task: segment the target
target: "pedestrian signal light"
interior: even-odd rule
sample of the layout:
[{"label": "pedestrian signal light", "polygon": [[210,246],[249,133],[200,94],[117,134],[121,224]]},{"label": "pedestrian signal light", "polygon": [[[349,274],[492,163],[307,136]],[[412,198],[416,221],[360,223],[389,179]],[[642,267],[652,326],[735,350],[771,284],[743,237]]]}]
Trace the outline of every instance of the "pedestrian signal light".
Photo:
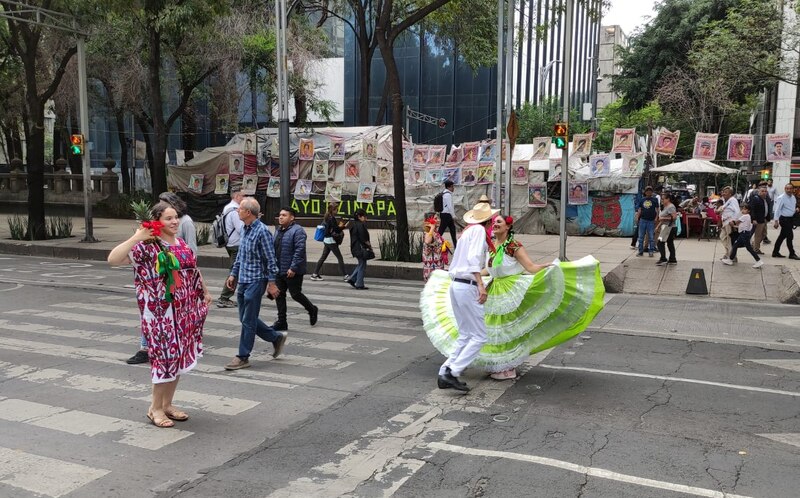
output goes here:
[{"label": "pedestrian signal light", "polygon": [[770,170],[766,169],[761,171],[761,179],[764,180],[768,180],[770,177]]},{"label": "pedestrian signal light", "polygon": [[84,144],[85,146],[84,136],[81,134],[72,134],[71,137],[71,147],[70,147],[72,154],[76,156],[80,156],[84,155]]},{"label": "pedestrian signal light", "polygon": [[558,149],[566,149],[568,142],[568,127],[567,123],[556,123],[554,126],[554,134],[553,141]]}]

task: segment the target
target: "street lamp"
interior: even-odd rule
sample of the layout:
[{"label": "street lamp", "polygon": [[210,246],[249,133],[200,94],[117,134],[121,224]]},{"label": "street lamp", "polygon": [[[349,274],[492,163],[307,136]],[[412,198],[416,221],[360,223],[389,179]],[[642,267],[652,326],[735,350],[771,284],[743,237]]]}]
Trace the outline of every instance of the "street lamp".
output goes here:
[{"label": "street lamp", "polygon": [[561,63],[561,60],[554,60],[547,63],[546,65],[539,68],[539,80],[540,84],[539,99],[540,106],[543,99],[544,93],[544,80],[548,77],[551,70],[553,66],[557,63]]}]

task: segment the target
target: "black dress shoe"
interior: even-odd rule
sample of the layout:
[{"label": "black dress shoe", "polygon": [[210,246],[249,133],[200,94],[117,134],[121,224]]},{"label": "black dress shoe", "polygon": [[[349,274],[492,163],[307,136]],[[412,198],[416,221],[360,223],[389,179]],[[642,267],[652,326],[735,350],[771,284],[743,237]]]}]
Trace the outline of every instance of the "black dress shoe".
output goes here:
[{"label": "black dress shoe", "polygon": [[347,280],[346,282],[353,287],[356,288],[355,282],[352,280]]},{"label": "black dress shoe", "polygon": [[780,258],[786,257],[784,256],[779,253],[773,252],[771,257]]},{"label": "black dress shoe", "polygon": [[309,313],[310,325],[313,326],[317,323],[318,317],[318,307],[315,306]]},{"label": "black dress shoe", "polygon": [[800,260],[800,256],[799,258],[797,254],[790,254],[788,258],[788,259],[795,260]]},{"label": "black dress shoe", "polygon": [[147,350],[139,350],[135,355],[126,360],[126,364],[139,364],[149,362],[149,358]]},{"label": "black dress shoe", "polygon": [[765,238],[762,241],[763,244],[769,244],[772,242],[769,239]]},{"label": "black dress shoe", "polygon": [[449,372],[438,376],[437,383],[439,388],[442,389],[452,388],[464,392],[468,392],[470,389],[466,384],[455,377]]},{"label": "black dress shoe", "polygon": [[361,286],[363,287],[354,287],[358,290],[368,290],[369,288],[365,286]]},{"label": "black dress shoe", "polygon": [[285,322],[279,322],[277,321],[273,323],[272,328],[277,331],[284,331],[288,330],[288,324]]}]

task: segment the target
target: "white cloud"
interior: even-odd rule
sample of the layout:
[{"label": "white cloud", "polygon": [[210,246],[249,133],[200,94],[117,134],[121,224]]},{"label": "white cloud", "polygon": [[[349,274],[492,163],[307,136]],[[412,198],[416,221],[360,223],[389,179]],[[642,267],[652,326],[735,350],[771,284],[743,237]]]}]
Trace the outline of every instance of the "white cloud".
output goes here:
[{"label": "white cloud", "polygon": [[647,16],[651,18],[655,15],[654,8],[656,0],[611,0],[611,7],[602,20],[602,25],[618,25],[622,27],[623,32],[627,35],[631,35],[636,29],[641,27],[648,21]]}]

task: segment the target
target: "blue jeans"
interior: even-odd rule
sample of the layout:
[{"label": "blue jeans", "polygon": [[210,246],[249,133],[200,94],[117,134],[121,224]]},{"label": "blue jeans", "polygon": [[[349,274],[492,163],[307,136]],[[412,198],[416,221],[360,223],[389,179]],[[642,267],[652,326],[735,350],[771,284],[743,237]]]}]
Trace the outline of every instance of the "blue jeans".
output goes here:
[{"label": "blue jeans", "polygon": [[357,265],[351,274],[350,278],[354,283],[356,287],[363,287],[364,285],[365,269],[366,271],[367,259],[357,258]]},{"label": "blue jeans", "polygon": [[656,248],[654,232],[655,224],[655,220],[644,220],[640,219],[638,227],[639,232],[638,241],[638,251],[641,255],[644,251],[644,238],[646,233],[649,239],[649,253],[654,253]]},{"label": "blue jeans", "polygon": [[268,281],[263,280],[256,282],[239,284],[237,297],[239,316],[242,327],[240,338],[238,358],[248,359],[254,346],[256,335],[268,342],[275,343],[282,335],[261,321],[258,316],[261,306],[261,302],[267,286]]}]

